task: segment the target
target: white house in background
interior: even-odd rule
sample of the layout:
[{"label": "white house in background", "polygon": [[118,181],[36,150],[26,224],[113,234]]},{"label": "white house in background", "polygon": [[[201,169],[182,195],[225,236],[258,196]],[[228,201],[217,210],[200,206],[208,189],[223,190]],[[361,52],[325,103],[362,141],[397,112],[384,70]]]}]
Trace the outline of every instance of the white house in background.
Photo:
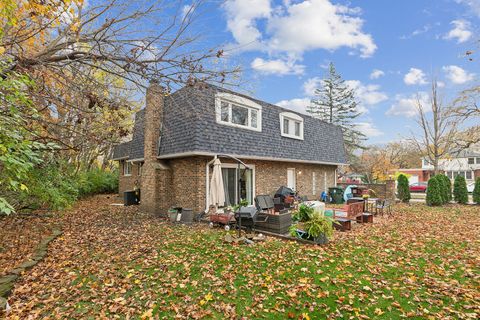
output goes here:
[{"label": "white house in background", "polygon": [[[448,158],[442,159],[439,162],[439,169],[452,180],[458,175],[462,176],[466,179],[468,188],[470,192],[473,190],[474,183],[476,178],[480,176],[480,150],[474,148],[468,149],[452,155]],[[422,161],[422,170],[433,170],[433,166],[425,157]]]}]

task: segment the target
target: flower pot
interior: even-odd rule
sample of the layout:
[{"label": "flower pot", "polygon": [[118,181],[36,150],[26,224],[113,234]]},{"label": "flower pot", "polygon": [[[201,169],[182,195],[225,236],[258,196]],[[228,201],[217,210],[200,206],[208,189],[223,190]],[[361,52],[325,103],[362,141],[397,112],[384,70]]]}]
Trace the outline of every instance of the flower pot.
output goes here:
[{"label": "flower pot", "polygon": [[325,235],[326,234],[320,234],[319,236],[313,239],[313,241],[317,244],[323,245],[327,244],[329,240],[328,239]]},{"label": "flower pot", "polygon": [[170,222],[174,223],[175,221],[176,223],[178,212],[175,210],[169,210],[168,215],[169,213],[169,218]]},{"label": "flower pot", "polygon": [[190,224],[192,223],[194,218],[194,214],[192,209],[183,208],[181,217],[180,222]]}]

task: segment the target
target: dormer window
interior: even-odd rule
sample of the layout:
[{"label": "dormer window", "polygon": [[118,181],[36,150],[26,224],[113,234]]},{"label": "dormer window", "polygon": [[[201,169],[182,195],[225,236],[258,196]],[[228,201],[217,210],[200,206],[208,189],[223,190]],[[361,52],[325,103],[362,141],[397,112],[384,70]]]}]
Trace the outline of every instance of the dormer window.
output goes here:
[{"label": "dormer window", "polygon": [[262,126],[261,123],[262,118],[261,115],[262,109],[260,105],[248,99],[228,93],[218,93],[216,96],[216,121],[221,124],[257,131],[261,131]]},{"label": "dormer window", "polygon": [[288,112],[280,113],[280,117],[281,135],[285,137],[303,140],[304,132],[304,122],[302,117],[294,113]]}]

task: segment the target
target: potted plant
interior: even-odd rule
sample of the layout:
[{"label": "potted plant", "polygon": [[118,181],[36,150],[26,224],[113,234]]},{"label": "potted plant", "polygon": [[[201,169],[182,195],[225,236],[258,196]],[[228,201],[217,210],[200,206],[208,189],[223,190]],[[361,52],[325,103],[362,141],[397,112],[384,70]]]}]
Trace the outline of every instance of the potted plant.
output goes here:
[{"label": "potted plant", "polygon": [[290,235],[296,237],[313,241],[318,244],[326,244],[328,240],[333,234],[333,223],[335,223],[333,219],[329,217],[324,216],[319,213],[314,211],[313,208],[303,205],[302,204],[295,213],[295,219],[300,222],[295,224],[290,227]]},{"label": "potted plant", "polygon": [[332,237],[333,233],[333,225],[334,221],[331,218],[323,216],[318,213],[314,213],[308,221],[304,222],[303,226],[308,236],[308,238],[318,244],[324,244],[328,243],[328,239]]}]

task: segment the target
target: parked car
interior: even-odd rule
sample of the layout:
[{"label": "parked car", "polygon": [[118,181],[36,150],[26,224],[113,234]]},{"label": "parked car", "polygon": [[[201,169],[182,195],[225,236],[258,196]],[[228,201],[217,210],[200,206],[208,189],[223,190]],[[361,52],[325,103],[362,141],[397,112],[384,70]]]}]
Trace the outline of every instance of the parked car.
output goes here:
[{"label": "parked car", "polygon": [[427,187],[427,183],[425,182],[418,182],[410,185],[409,188],[410,192],[426,192]]}]

